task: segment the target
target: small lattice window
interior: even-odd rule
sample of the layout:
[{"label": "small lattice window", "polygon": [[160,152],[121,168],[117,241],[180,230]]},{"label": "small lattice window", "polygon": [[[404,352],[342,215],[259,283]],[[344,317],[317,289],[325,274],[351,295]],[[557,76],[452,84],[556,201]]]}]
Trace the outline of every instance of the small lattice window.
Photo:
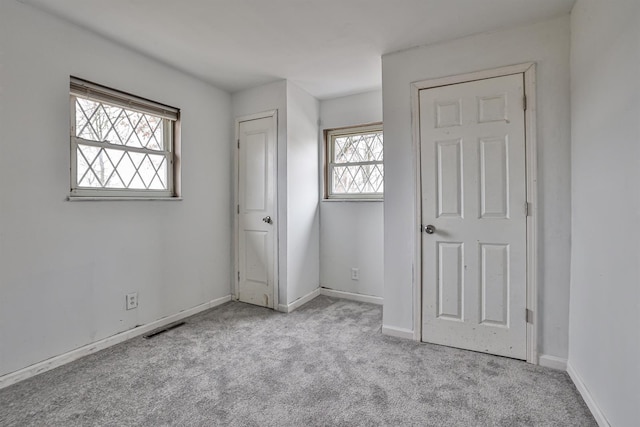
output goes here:
[{"label": "small lattice window", "polygon": [[384,177],[383,168],[383,137],[382,124],[364,126],[326,131],[327,153],[326,188],[326,197],[331,199],[342,198],[376,198],[381,199],[383,195]]},{"label": "small lattice window", "polygon": [[173,108],[78,79],[72,77],[70,89],[71,125],[71,196],[108,197],[156,197],[165,198],[177,196],[174,186],[175,125],[180,111]]}]

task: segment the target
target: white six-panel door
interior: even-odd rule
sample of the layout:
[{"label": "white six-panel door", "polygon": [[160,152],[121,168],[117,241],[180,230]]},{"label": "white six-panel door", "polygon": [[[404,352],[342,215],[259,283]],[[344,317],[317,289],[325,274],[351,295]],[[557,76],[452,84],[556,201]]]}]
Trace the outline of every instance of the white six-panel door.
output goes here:
[{"label": "white six-panel door", "polygon": [[422,341],[430,342],[526,360],[526,184],[525,153],[524,90],[523,73],[506,76],[421,90],[419,96],[420,119],[422,243]]},{"label": "white six-panel door", "polygon": [[271,308],[275,307],[275,287],[277,263],[276,210],[276,123],[275,117],[266,117],[239,122],[238,129],[238,254],[238,279],[237,296],[240,301]]}]

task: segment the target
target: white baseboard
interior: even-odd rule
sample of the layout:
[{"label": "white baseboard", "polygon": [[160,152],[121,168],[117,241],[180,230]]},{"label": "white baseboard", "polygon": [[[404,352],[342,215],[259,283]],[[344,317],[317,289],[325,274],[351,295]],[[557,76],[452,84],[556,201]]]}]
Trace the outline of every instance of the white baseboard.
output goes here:
[{"label": "white baseboard", "polygon": [[567,372],[590,410],[595,419],[600,427],[610,427],[610,425],[603,413],[586,386],[581,376],[573,367],[569,361],[567,364]]},{"label": "white baseboard", "polygon": [[541,366],[554,369],[565,371],[567,370],[567,359],[549,355],[543,355],[545,354],[539,356],[538,364]]},{"label": "white baseboard", "polygon": [[278,311],[285,313],[290,313],[320,295],[320,288],[316,288],[311,292],[304,296],[287,305],[283,304],[278,304]]},{"label": "white baseboard", "polygon": [[403,329],[405,328],[399,328],[388,326],[382,325],[382,334],[399,338],[414,340],[414,334],[413,330]]},{"label": "white baseboard", "polygon": [[223,304],[231,300],[231,294],[177,313],[114,335],[106,338],[34,364],[19,370],[0,377],[0,389],[71,362],[88,355],[123,342],[127,340],[172,323],[186,318],[206,310]]},{"label": "white baseboard", "polygon": [[352,300],[360,302],[370,303],[379,305],[383,305],[383,298],[374,296],[367,295],[348,292],[335,290],[327,288],[320,288],[320,294],[331,297],[346,299]]}]

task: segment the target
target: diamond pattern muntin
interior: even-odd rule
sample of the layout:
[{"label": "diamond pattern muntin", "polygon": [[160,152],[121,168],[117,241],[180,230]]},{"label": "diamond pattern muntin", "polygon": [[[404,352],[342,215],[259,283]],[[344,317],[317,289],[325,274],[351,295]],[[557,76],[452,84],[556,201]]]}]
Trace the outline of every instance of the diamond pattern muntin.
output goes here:
[{"label": "diamond pattern muntin", "polygon": [[383,164],[367,164],[369,165],[347,166],[334,166],[332,183],[333,183],[332,193],[337,194],[374,194],[383,193]]},{"label": "diamond pattern muntin", "polygon": [[383,161],[383,134],[379,132],[372,133],[351,135],[339,136],[334,139],[334,163],[340,163],[366,162],[375,161]]},{"label": "diamond pattern muntin", "polygon": [[[168,179],[167,155],[164,151],[163,124],[162,118],[83,98],[76,96],[76,137],[88,140],[107,143],[113,145],[102,147],[78,142],[76,151],[77,167],[77,182],[79,187],[144,190],[168,190]],[[128,151],[126,147],[145,150],[150,152]],[[118,148],[113,146],[123,146]]]},{"label": "diamond pattern muntin", "polygon": [[97,147],[78,143],[76,155],[77,159],[77,181],[79,187],[100,188],[140,189],[167,190],[167,164],[166,157],[162,154],[130,152],[123,150]]},{"label": "diamond pattern muntin", "polygon": [[[333,139],[334,149],[334,161],[332,181],[332,194],[383,194],[383,136],[382,132],[371,132],[360,134],[338,136]],[[353,165],[349,163],[360,163]]]},{"label": "diamond pattern muntin", "polygon": [[162,118],[83,98],[76,97],[76,136],[84,139],[115,144],[160,151],[164,150]]}]

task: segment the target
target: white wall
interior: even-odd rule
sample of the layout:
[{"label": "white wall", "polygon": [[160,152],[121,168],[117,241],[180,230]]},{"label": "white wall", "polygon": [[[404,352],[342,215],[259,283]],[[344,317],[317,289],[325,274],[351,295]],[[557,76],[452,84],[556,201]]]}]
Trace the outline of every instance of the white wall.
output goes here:
[{"label": "white wall", "polygon": [[[320,239],[320,282],[323,287],[341,291],[383,297],[383,201],[335,201],[323,200],[320,207],[321,228]],[[355,95],[323,100],[320,103],[321,130],[373,123],[382,121],[382,92],[378,90]],[[351,279],[351,267],[359,268],[360,280],[356,281]],[[324,144],[323,133],[321,131],[319,142],[321,151]],[[324,171],[320,170],[321,178]]]},{"label": "white wall", "polygon": [[318,135],[319,103],[315,98],[291,82],[287,82],[287,211],[288,218],[287,254],[287,302],[290,303],[310,293],[319,287],[319,246],[318,149],[317,145]]},{"label": "white wall", "polygon": [[[230,294],[230,234],[230,95],[117,45],[16,2],[2,0],[0,9],[0,376],[117,333]],[[182,113],[182,186],[183,202],[68,202],[69,180],[69,79],[70,74],[180,108]],[[139,308],[125,312],[125,293],[139,292]]]},{"label": "white wall", "polygon": [[386,327],[409,331],[413,330],[413,291],[412,270],[415,263],[414,246],[419,220],[415,218],[415,203],[414,196],[416,187],[411,125],[410,82],[465,73],[532,61],[537,62],[538,136],[538,176],[540,228],[538,237],[539,247],[539,312],[536,316],[540,323],[539,353],[563,358],[567,356],[569,289],[570,225],[570,173],[569,38],[569,16],[564,16],[548,21],[527,26],[468,37],[440,44],[422,47],[383,56],[383,94],[385,137],[384,272],[385,277],[383,322]]},{"label": "white wall", "polygon": [[572,247],[569,368],[579,377],[595,403],[612,426],[635,426],[640,418],[640,77],[640,3],[636,0],[621,0],[605,2],[597,0],[578,0],[573,9],[571,18],[572,184]]}]

